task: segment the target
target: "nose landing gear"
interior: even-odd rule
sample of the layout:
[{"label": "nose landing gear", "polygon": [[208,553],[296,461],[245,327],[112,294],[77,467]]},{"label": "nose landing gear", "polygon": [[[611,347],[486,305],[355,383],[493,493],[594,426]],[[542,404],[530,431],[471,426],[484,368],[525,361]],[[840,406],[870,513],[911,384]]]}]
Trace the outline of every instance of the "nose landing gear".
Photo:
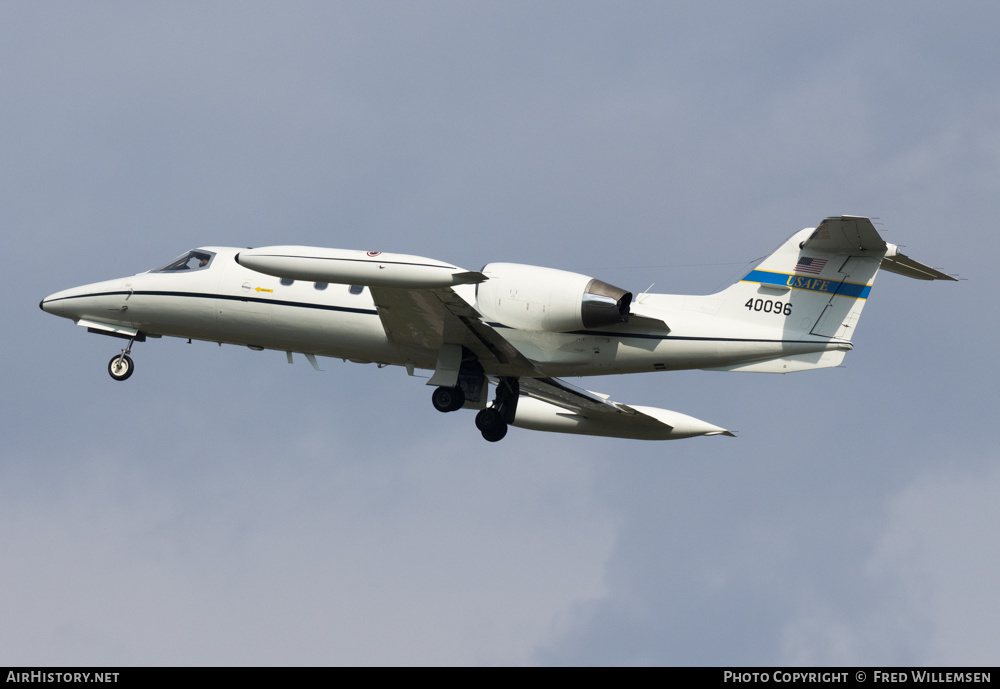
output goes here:
[{"label": "nose landing gear", "polygon": [[108,368],[109,372],[113,379],[120,381],[124,381],[130,377],[134,370],[134,364],[131,358],[124,354],[114,356],[109,363]]},{"label": "nose landing gear", "polygon": [[135,339],[133,338],[129,340],[127,348],[122,350],[120,355],[113,356],[108,365],[108,371],[112,378],[117,381],[123,381],[128,379],[134,371],[134,363],[130,356],[131,347]]}]

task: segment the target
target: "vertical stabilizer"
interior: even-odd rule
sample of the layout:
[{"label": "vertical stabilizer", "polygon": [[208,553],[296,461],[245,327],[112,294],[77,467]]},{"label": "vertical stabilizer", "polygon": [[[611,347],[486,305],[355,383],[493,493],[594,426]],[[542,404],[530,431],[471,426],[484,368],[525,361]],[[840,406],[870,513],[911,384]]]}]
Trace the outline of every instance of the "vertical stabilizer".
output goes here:
[{"label": "vertical stabilizer", "polygon": [[787,333],[809,334],[821,337],[850,340],[871,289],[881,261],[888,248],[867,218],[845,216],[825,219],[818,227],[805,229],[795,234],[740,281],[718,295],[725,300],[720,313],[733,320],[760,325],[770,325]]}]

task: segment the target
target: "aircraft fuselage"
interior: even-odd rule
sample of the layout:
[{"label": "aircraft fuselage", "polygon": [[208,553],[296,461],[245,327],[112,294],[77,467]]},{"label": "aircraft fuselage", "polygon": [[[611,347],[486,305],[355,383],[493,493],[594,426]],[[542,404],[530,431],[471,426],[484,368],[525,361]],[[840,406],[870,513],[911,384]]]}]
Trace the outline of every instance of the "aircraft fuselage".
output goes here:
[{"label": "aircraft fuselage", "polygon": [[108,362],[109,375],[121,382],[133,375],[132,344],[150,337],[172,336],[286,352],[290,363],[299,352],[317,369],[317,356],[430,370],[431,402],[439,412],[476,409],[476,427],[488,442],[503,439],[510,425],[545,431],[652,440],[733,434],[724,428],[671,410],[616,402],[601,394],[577,387],[559,378],[691,369],[785,373],[838,366],[844,358],[879,268],[921,280],[955,280],[952,276],[914,260],[881,238],[868,218],[839,215],[794,234],[734,284],[713,295],[638,294],[590,276],[547,267],[495,262],[473,272],[440,260],[402,254],[287,245],[245,249],[206,247],[189,251],[162,268],[130,277],[87,285],[50,295],[39,304],[44,311],[70,319],[93,332],[125,338],[130,343]]},{"label": "aircraft fuselage", "polygon": [[[78,321],[119,326],[146,334],[184,338],[375,363],[434,369],[439,348],[394,343],[387,335],[368,287],[281,279],[253,271],[236,262],[237,248],[207,247],[214,257],[208,269],[145,273],[83,286],[52,294],[41,302],[42,310]],[[745,331],[736,339],[715,319],[662,302],[668,295],[648,295],[648,302],[640,303],[645,313],[654,313],[669,324],[669,332],[639,323],[623,323],[599,329],[564,332],[526,331],[490,323],[546,376],[584,376],[716,367],[831,349],[830,340],[800,336],[776,337],[773,328],[761,327],[759,337]],[[500,364],[483,362],[486,375],[516,375],[520,372]],[[453,290],[475,307],[476,285],[459,285]]]}]

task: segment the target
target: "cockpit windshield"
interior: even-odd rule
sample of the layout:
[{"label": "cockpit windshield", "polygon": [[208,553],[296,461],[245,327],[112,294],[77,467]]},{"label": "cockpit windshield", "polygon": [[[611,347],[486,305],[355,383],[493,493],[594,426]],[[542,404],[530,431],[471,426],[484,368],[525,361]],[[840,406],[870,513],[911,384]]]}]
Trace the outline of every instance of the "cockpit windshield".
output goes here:
[{"label": "cockpit windshield", "polygon": [[152,272],[171,272],[201,270],[207,269],[216,254],[213,252],[198,250],[191,250],[173,261],[169,264]]}]

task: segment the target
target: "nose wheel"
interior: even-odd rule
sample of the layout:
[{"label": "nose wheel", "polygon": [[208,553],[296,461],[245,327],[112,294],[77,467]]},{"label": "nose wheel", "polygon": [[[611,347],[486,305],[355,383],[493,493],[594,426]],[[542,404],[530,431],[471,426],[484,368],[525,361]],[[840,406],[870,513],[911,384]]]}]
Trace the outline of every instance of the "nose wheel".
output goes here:
[{"label": "nose wheel", "polygon": [[132,374],[134,370],[134,364],[132,358],[124,354],[114,356],[110,361],[108,366],[108,370],[112,378],[118,381],[123,381],[129,378]]},{"label": "nose wheel", "polygon": [[134,371],[134,362],[129,356],[134,339],[130,339],[127,348],[122,350],[121,354],[114,356],[110,361],[108,365],[108,371],[112,378],[117,381],[123,381],[128,379]]}]

